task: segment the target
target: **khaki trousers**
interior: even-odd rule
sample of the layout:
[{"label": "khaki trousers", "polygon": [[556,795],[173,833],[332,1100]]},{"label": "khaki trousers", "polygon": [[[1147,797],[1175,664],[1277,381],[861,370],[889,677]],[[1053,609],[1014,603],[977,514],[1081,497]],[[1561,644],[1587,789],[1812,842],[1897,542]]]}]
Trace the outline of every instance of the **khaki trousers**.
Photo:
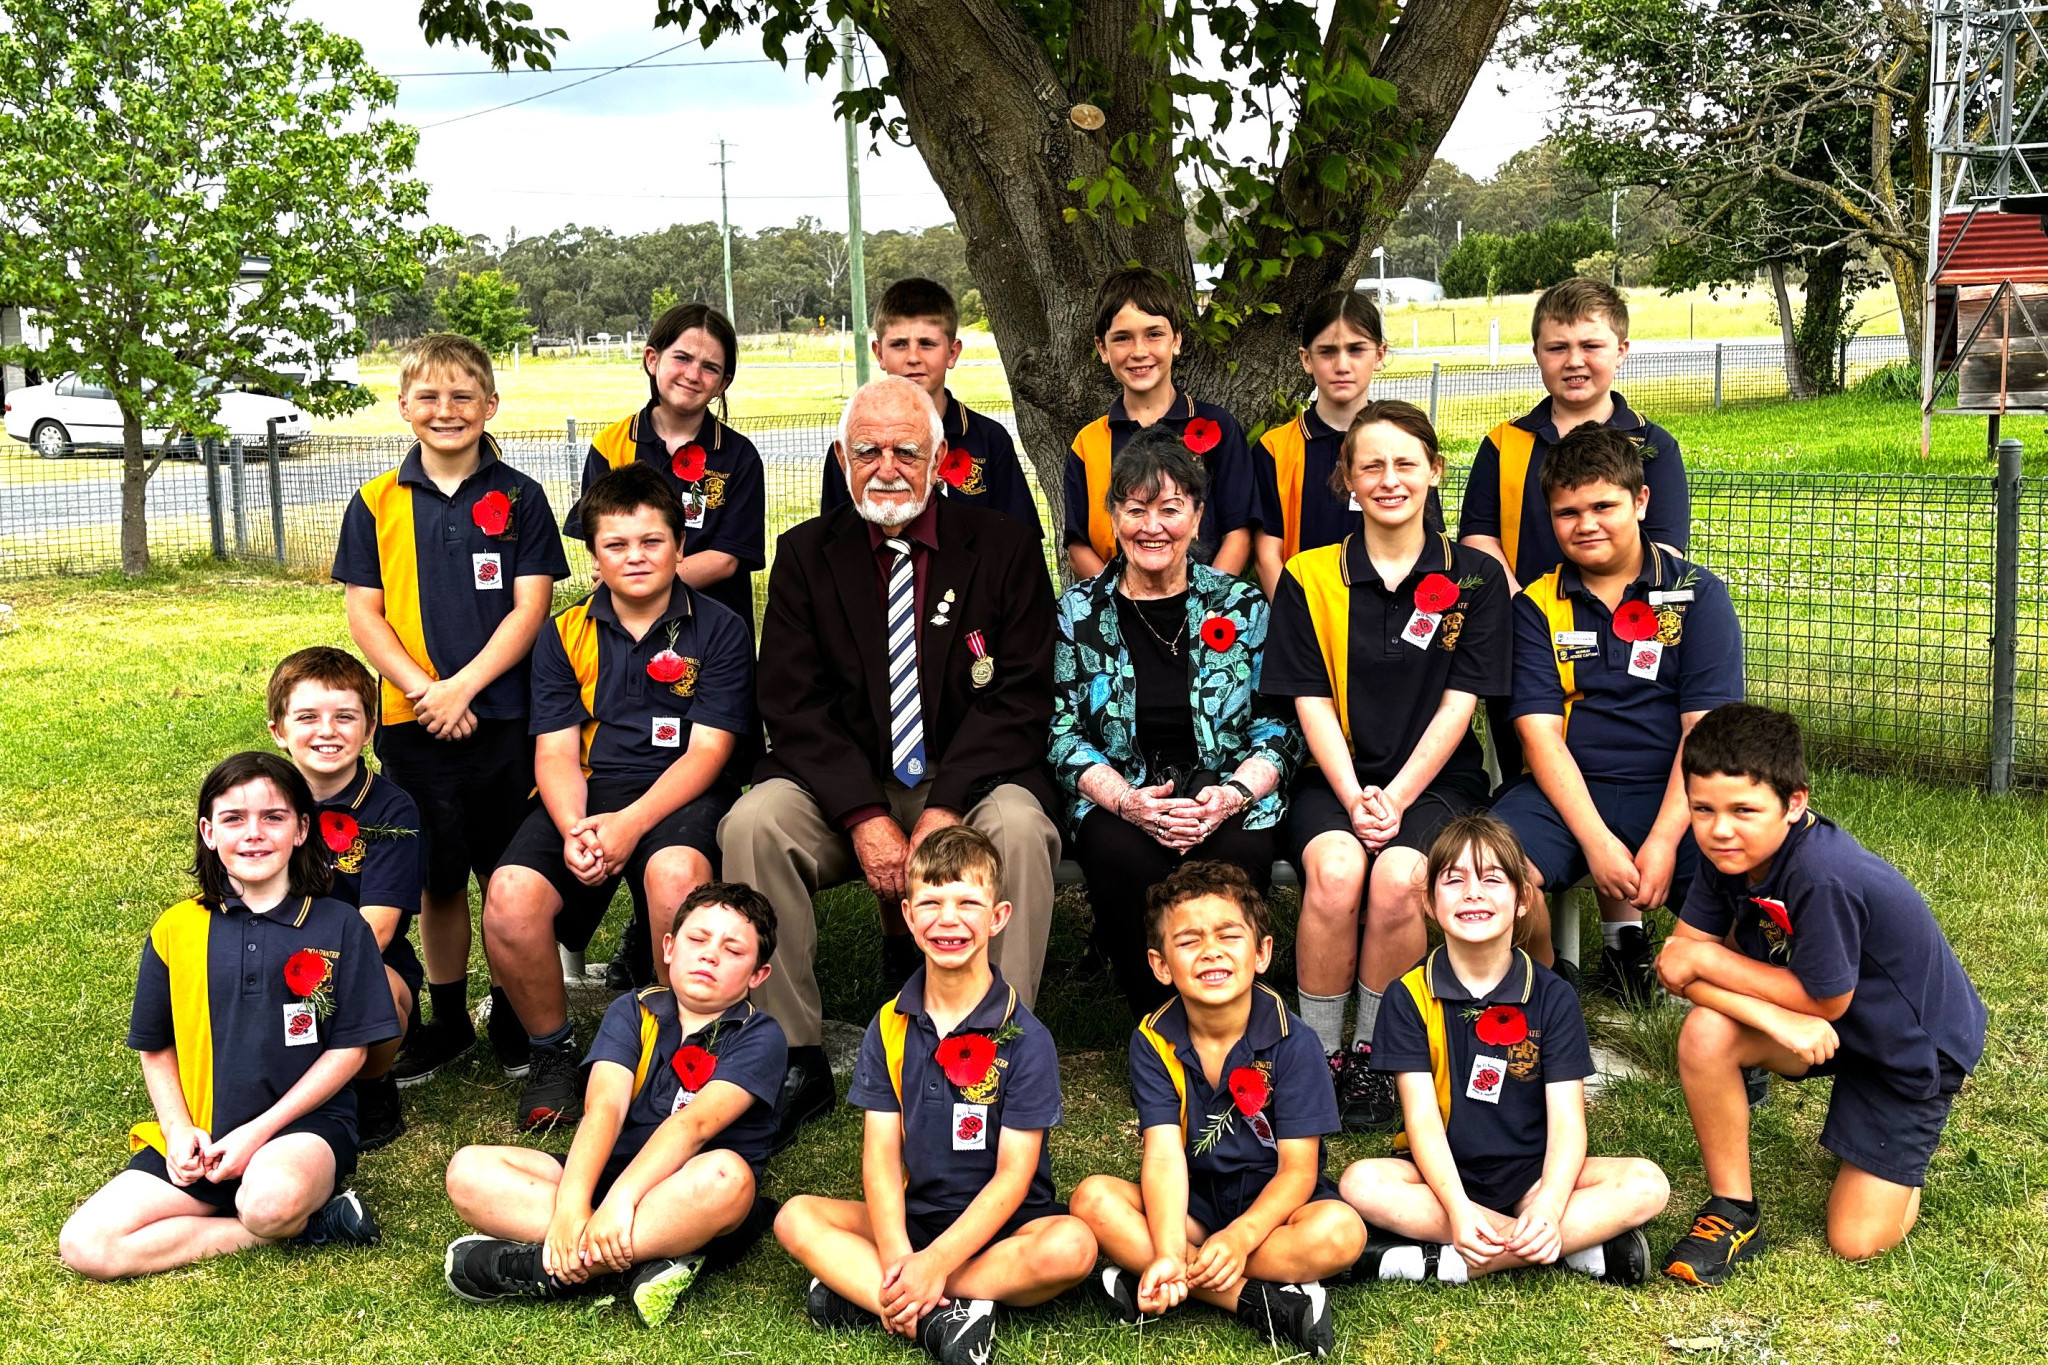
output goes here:
[{"label": "khaki trousers", "polygon": [[[725,880],[747,883],[765,895],[776,912],[778,941],[770,979],[752,995],[755,1004],[777,1018],[793,1048],[821,1044],[822,1003],[815,962],[817,936],[812,896],[819,890],[863,876],[848,835],[828,822],[812,796],[796,783],[778,778],[754,785],[727,813],[718,831]],[[1013,918],[991,946],[991,959],[1027,1006],[1034,1000],[1042,968],[1054,894],[1053,871],[1061,847],[1059,831],[1027,788],[1003,783],[965,814],[965,821],[988,836],[999,851],[1006,874],[999,894],[1013,903]],[[926,805],[930,783],[909,789],[891,780],[885,782],[892,816],[907,833]]]}]

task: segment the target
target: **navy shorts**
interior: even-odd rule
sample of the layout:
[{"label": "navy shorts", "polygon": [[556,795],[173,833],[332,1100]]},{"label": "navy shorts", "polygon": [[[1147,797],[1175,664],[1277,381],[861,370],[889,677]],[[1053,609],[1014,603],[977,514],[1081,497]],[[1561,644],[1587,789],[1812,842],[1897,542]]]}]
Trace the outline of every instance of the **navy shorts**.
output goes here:
[{"label": "navy shorts", "polygon": [[1819,1141],[1822,1147],[1836,1157],[1886,1181],[1906,1187],[1921,1187],[1954,1100],[1968,1074],[1945,1055],[1940,1055],[1940,1089],[1936,1095],[1922,1099],[1908,1098],[1892,1088],[1883,1071],[1862,1057],[1841,1054],[1791,1080],[1804,1081],[1831,1075],[1834,1088]]},{"label": "navy shorts", "polygon": [[[1562,818],[1531,777],[1526,776],[1499,796],[1490,813],[1511,827],[1542,876],[1546,891],[1562,891],[1589,873],[1582,849]],[[1620,784],[1588,780],[1585,786],[1605,826],[1632,852],[1638,849],[1656,822],[1668,784]],[[1665,904],[1674,909],[1683,905],[1697,866],[1697,846],[1688,827],[1677,844],[1672,882]]]},{"label": "navy shorts", "polygon": [[381,726],[375,738],[375,752],[386,776],[413,798],[420,812],[426,891],[437,896],[463,893],[472,874],[483,887],[533,804],[533,744],[523,720],[480,719],[468,739],[448,742],[434,738],[417,721]]},{"label": "navy shorts", "polygon": [[[1190,1173],[1188,1215],[1210,1235],[1222,1230],[1243,1214],[1263,1192],[1271,1177],[1268,1173],[1247,1172],[1234,1177],[1203,1178]],[[1306,1203],[1342,1199],[1337,1186],[1327,1175],[1319,1173],[1316,1184]]]},{"label": "navy shorts", "polygon": [[[542,875],[563,901],[554,921],[557,942],[574,952],[584,951],[604,919],[622,878],[630,884],[637,899],[644,899],[645,868],[656,853],[672,847],[688,847],[705,856],[715,875],[719,866],[717,827],[736,799],[736,791],[721,781],[704,794],[667,815],[637,843],[622,875],[592,886],[575,879],[562,857],[563,837],[545,807],[533,809],[504,853],[499,865],[525,867]],[[586,811],[595,814],[623,809],[650,787],[652,781],[623,782],[594,778],[589,781]],[[668,924],[661,924],[654,932],[667,933]]]},{"label": "navy shorts", "polygon": [[[1532,1157],[1507,1159],[1490,1162],[1483,1166],[1468,1164],[1458,1169],[1460,1182],[1467,1196],[1474,1204],[1501,1214],[1513,1215],[1518,1205],[1531,1191],[1541,1178],[1545,1161],[1543,1153]],[[1413,1163],[1414,1158],[1411,1150],[1403,1149],[1394,1154]]]},{"label": "navy shorts", "polygon": [[[285,1126],[276,1136],[282,1137],[300,1133],[311,1133],[323,1139],[333,1152],[335,1163],[335,1190],[340,1190],[354,1173],[357,1163],[356,1131],[352,1122],[331,1112],[315,1111]],[[220,1213],[233,1215],[241,1178],[220,1182],[201,1180],[187,1186],[177,1186],[170,1180],[164,1155],[152,1147],[146,1147],[131,1156],[126,1169],[143,1171],[192,1196]]]},{"label": "navy shorts", "polygon": [[[715,1236],[700,1248],[707,1259],[707,1269],[720,1269],[737,1263],[772,1225],[779,1208],[777,1201],[758,1196],[744,1221],[733,1231]],[[591,1208],[599,1206],[637,1153],[620,1154],[615,1150],[605,1163],[591,1197]],[[563,1153],[548,1153],[559,1163],[566,1167],[567,1155]],[[756,1171],[757,1188],[760,1174]]]},{"label": "navy shorts", "polygon": [[[1436,838],[1452,820],[1485,807],[1488,782],[1483,772],[1471,773],[1440,773],[1403,814],[1401,827],[1387,847],[1409,849],[1426,855]],[[1353,832],[1349,817],[1319,769],[1309,768],[1290,801],[1286,829],[1287,853],[1298,874],[1306,881],[1305,852],[1309,843],[1326,832]]]},{"label": "navy shorts", "polygon": [[[922,1251],[953,1225],[959,1213],[919,1215],[906,1211],[905,1222],[907,1235],[914,1251]],[[1068,1215],[1069,1209],[1063,1202],[1054,1201],[1046,1204],[1021,1206],[998,1230],[989,1240],[990,1245],[1016,1234],[1022,1227],[1040,1218]]]}]

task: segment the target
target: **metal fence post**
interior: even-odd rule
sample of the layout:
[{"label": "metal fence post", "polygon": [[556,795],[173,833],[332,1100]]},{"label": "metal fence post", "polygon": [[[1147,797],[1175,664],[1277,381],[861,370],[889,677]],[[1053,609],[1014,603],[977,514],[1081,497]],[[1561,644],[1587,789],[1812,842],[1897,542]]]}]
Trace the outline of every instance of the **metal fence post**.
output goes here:
[{"label": "metal fence post", "polygon": [[1723,344],[1716,341],[1713,350],[1712,394],[1712,408],[1716,411],[1720,410],[1723,404]]},{"label": "metal fence post", "polygon": [[2019,568],[2019,513],[2023,442],[2012,437],[1999,440],[1997,471],[1995,478],[1995,537],[1990,736],[1988,787],[1994,795],[2011,789],[2016,737],[2017,607]]},{"label": "metal fence post", "polygon": [[1428,414],[1433,426],[1437,420],[1442,366],[1440,361],[1432,361],[1428,394]]},{"label": "metal fence post", "polygon": [[235,552],[238,558],[246,555],[247,549],[246,466],[243,441],[238,437],[231,437],[229,447],[229,467],[231,479]]},{"label": "metal fence post", "polygon": [[1844,390],[1848,388],[1849,368],[1848,352],[1849,346],[1849,339],[1845,337],[1839,341],[1839,359],[1838,366],[1840,387]]},{"label": "metal fence post", "polygon": [[565,448],[572,483],[580,482],[577,454],[577,420],[572,416],[566,419],[566,437]]},{"label": "metal fence post", "polygon": [[277,429],[278,418],[270,418],[266,424],[266,449],[268,465],[267,473],[270,498],[270,513],[275,557],[280,566],[287,562],[283,485],[281,467],[281,449]]},{"label": "metal fence post", "polygon": [[227,558],[223,512],[218,441],[210,437],[204,440],[201,449],[207,487],[211,550],[216,559]]}]

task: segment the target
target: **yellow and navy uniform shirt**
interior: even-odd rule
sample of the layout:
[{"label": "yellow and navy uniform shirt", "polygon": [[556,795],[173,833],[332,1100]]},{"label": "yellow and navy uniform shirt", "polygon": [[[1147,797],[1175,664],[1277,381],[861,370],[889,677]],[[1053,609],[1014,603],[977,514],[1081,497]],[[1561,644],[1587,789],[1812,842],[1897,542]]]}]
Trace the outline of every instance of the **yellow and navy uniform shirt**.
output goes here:
[{"label": "yellow and navy uniform shirt", "polygon": [[[1526,415],[1500,424],[1481,442],[1468,475],[1460,514],[1459,537],[1488,536],[1500,541],[1518,582],[1526,585],[1564,562],[1540,484],[1540,472],[1548,449],[1560,439],[1552,415],[1552,400],[1547,397]],[[1644,457],[1645,480],[1651,495],[1643,526],[1651,539],[1684,552],[1689,546],[1690,508],[1688,484],[1678,444],[1669,433],[1632,410],[1619,392],[1612,393],[1614,410],[1605,425],[1629,435]]]},{"label": "yellow and navy uniform shirt", "polygon": [[[609,589],[601,583],[589,597],[556,616],[538,638],[534,654],[530,732],[536,736],[580,726],[585,776],[639,783],[655,781],[688,748],[693,723],[745,737],[752,729],[754,670],[751,631],[734,612],[676,579],[665,614],[637,642],[619,622]],[[677,659],[657,665],[657,655],[675,654]]]},{"label": "yellow and navy uniform shirt", "polygon": [[[190,899],[169,908],[154,922],[144,943],[126,1045],[140,1053],[175,1048],[181,1088],[191,1123],[216,1138],[267,1112],[331,1049],[371,1046],[398,1036],[391,995],[374,936],[356,908],[334,898],[292,897],[262,915],[252,912],[236,897],[215,908]],[[310,948],[328,962],[330,1011],[316,1008],[310,1041],[289,1042],[287,1007],[301,1000],[285,983],[284,965],[296,953]],[[353,1091],[346,1084],[313,1111],[353,1125],[356,1111]],[[161,1128],[154,1120],[134,1125],[130,1148],[165,1150]]]},{"label": "yellow and navy uniform shirt", "polygon": [[[1447,690],[1484,698],[1509,696],[1513,681],[1510,600],[1506,572],[1493,557],[1435,533],[1425,537],[1424,550],[1409,573],[1390,589],[1372,565],[1361,534],[1291,558],[1276,588],[1260,683],[1261,694],[1277,697],[1332,698],[1361,782],[1383,786],[1397,776],[1433,720]],[[1444,610],[1429,643],[1419,648],[1404,635],[1417,609],[1416,590],[1430,574],[1440,574],[1459,586],[1459,597]],[[1482,747],[1469,729],[1440,771],[1484,775]]]},{"label": "yellow and navy uniform shirt", "polygon": [[[1289,559],[1303,551],[1338,542],[1361,529],[1363,512],[1349,493],[1332,492],[1329,480],[1340,464],[1344,432],[1324,422],[1313,403],[1294,419],[1265,431],[1251,457],[1265,534],[1282,538],[1284,556]],[[1433,533],[1445,530],[1440,491],[1433,486],[1428,493],[1424,512],[1426,528]]]},{"label": "yellow and navy uniform shirt", "polygon": [[1584,779],[1625,784],[1659,784],[1667,781],[1681,740],[1681,716],[1744,700],[1744,672],[1740,625],[1724,584],[1712,573],[1662,549],[1644,534],[1642,569],[1624,591],[1624,601],[1644,601],[1657,615],[1662,653],[1653,679],[1629,672],[1639,646],[1615,635],[1612,612],[1585,587],[1577,567],[1567,562],[1527,585],[1514,603],[1514,682],[1510,716],[1553,715],[1563,717],[1566,743]]},{"label": "yellow and navy uniform shirt", "polygon": [[[740,565],[732,575],[700,591],[740,615],[752,636],[754,615],[752,574],[765,566],[765,497],[763,464],[753,442],[706,411],[694,442],[706,453],[702,476],[688,481],[675,474],[674,454],[656,431],[652,416],[657,403],[652,398],[640,412],[602,429],[587,452],[579,489],[585,492],[604,474],[634,462],[656,467],[683,503],[686,515],[682,554],[721,552],[732,555]],[[583,539],[578,506],[572,506],[563,525],[565,536]]]},{"label": "yellow and navy uniform shirt", "polygon": [[[333,881],[328,895],[357,907],[378,906],[400,910],[401,918],[386,953],[387,961],[407,935],[409,925],[419,909],[424,873],[420,815],[415,801],[387,777],[374,772],[359,758],[354,778],[334,796],[316,804],[314,827],[309,837],[321,842],[328,852]],[[325,816],[344,818],[348,823],[329,830],[337,821],[321,819]],[[409,961],[410,948],[399,950]]]},{"label": "yellow and navy uniform shirt", "polygon": [[[705,1144],[707,1150],[729,1149],[744,1159],[759,1178],[772,1154],[778,1126],[773,1112],[787,1066],[787,1043],[783,1030],[772,1016],[743,999],[705,1026],[686,1035],[674,993],[657,985],[617,997],[608,1008],[583,1064],[585,1071],[602,1061],[616,1064],[634,1074],[634,1095],[609,1158],[620,1165],[637,1155],[661,1124],[692,1102],[702,1086],[716,1080],[733,1084],[753,1097],[753,1104]],[[716,1058],[710,1076],[693,1091],[686,1088],[674,1058],[688,1046],[696,1046]]]},{"label": "yellow and navy uniform shirt", "polygon": [[[1196,456],[1205,468],[1209,482],[1198,542],[1212,553],[1226,535],[1242,528],[1256,528],[1265,523],[1243,431],[1228,411],[1182,393],[1159,423],[1184,438],[1188,425],[1198,417],[1215,422],[1221,431],[1216,446]],[[1076,434],[1063,472],[1063,499],[1066,521],[1065,544],[1091,546],[1106,562],[1116,550],[1110,518],[1105,506],[1113,458],[1143,426],[1128,416],[1120,395],[1106,413]]]},{"label": "yellow and navy uniform shirt", "polygon": [[[362,485],[345,510],[331,576],[340,583],[382,590],[384,616],[411,658],[436,679],[448,678],[477,656],[514,607],[514,583],[523,577],[567,578],[569,567],[543,487],[501,460],[496,441],[486,434],[481,443],[478,468],[451,495],[443,494],[425,472],[417,443],[396,468]],[[484,719],[523,719],[527,713],[527,667],[524,659],[478,692],[470,707]],[[411,702],[387,680],[382,684],[380,724],[388,725],[413,721]],[[478,507],[493,494],[509,503],[509,512],[495,535],[485,528],[498,524],[491,506]]]},{"label": "yellow and navy uniform shirt", "polygon": [[[993,419],[969,408],[947,391],[943,429],[948,452],[964,451],[970,459],[957,484],[940,477],[935,466],[932,483],[943,496],[1010,516],[1043,540],[1043,528],[1035,500],[1008,430]],[[820,513],[828,514],[851,502],[844,471],[834,449],[828,445],[824,461]]]}]

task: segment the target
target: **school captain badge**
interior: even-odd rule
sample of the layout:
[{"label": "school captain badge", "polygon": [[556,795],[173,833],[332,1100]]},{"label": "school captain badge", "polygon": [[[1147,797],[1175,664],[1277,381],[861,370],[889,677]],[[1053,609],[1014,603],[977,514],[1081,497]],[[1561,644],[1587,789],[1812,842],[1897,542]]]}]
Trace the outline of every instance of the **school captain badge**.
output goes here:
[{"label": "school captain badge", "polygon": [[976,630],[966,636],[966,643],[975,658],[970,670],[970,678],[974,689],[984,688],[993,680],[995,673],[995,663],[987,648],[983,632]]}]

